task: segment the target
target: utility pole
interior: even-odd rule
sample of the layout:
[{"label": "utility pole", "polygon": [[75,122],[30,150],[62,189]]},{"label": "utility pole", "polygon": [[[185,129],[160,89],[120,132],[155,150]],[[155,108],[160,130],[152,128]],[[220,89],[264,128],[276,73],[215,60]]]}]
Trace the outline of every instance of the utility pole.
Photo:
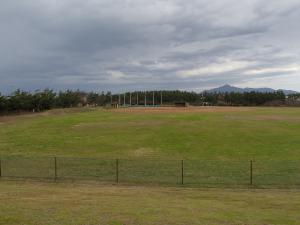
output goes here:
[{"label": "utility pole", "polygon": [[130,107],[132,105],[131,92],[129,92],[130,96]]},{"label": "utility pole", "polygon": [[155,94],[153,90],[153,108],[155,105],[155,98],[154,100]]},{"label": "utility pole", "polygon": [[121,103],[121,97],[119,92],[118,99],[118,104],[120,107]]},{"label": "utility pole", "polygon": [[145,91],[145,103],[144,101],[145,105],[146,108],[147,105],[147,101],[146,103],[147,99],[147,96],[146,98],[147,91]]},{"label": "utility pole", "polygon": [[126,93],[124,93],[124,107],[126,104]]}]

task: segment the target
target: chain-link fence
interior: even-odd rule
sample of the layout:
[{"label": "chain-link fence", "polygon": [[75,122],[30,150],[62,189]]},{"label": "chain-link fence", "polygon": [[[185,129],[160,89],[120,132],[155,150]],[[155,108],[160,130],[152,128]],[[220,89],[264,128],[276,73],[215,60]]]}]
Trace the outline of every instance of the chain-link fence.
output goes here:
[{"label": "chain-link fence", "polygon": [[81,179],[120,183],[147,183],[173,185],[202,186],[208,186],[212,187],[223,186],[277,186],[300,187],[300,161],[282,160],[231,161],[227,160],[175,160],[153,159],[108,159],[86,158],[54,157],[35,157],[13,156],[2,156],[0,159],[0,178],[31,178],[50,179],[55,181],[68,179],[77,180]]}]

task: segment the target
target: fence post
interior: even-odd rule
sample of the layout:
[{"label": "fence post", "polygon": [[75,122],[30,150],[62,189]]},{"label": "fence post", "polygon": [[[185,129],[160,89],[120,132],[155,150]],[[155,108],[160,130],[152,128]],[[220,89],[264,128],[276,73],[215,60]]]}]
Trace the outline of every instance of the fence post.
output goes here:
[{"label": "fence post", "polygon": [[0,178],[2,178],[2,161],[0,157]]},{"label": "fence post", "polygon": [[250,163],[250,184],[252,187],[253,183],[253,160],[251,160]]},{"label": "fence post", "polygon": [[116,159],[116,183],[119,183],[119,159]]},{"label": "fence post", "polygon": [[181,160],[181,183],[183,186],[184,182],[184,162],[185,161]]},{"label": "fence post", "polygon": [[55,178],[54,176],[55,180],[56,183],[57,179],[57,159],[58,158],[54,157],[54,164],[55,168],[54,166],[55,172],[54,170],[55,174]]}]

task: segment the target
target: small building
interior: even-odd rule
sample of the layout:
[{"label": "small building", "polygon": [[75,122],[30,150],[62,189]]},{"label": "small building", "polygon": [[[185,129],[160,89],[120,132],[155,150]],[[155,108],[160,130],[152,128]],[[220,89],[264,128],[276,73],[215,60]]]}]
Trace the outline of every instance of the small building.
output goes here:
[{"label": "small building", "polygon": [[208,102],[202,102],[202,106],[212,106],[212,103]]},{"label": "small building", "polygon": [[105,108],[109,109],[112,108],[119,108],[119,103],[117,102],[111,102],[113,103],[109,103],[105,105]]},{"label": "small building", "polygon": [[174,105],[176,107],[188,107],[189,105],[189,103],[187,102],[175,102]]}]

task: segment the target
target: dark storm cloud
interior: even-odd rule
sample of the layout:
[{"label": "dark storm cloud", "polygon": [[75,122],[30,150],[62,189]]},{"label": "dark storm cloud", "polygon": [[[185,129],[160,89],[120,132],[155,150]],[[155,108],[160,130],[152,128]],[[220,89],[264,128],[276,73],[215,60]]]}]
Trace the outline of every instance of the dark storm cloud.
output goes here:
[{"label": "dark storm cloud", "polygon": [[227,83],[245,86],[268,86],[278,88],[287,88],[300,90],[299,35],[300,8],[297,0],[282,1],[244,0],[238,2],[231,0],[220,1],[214,0],[168,1],[90,0],[84,1],[74,0],[46,1],[28,0],[24,1],[4,0],[0,4],[0,27],[1,31],[0,42],[0,91],[7,92],[17,88],[32,90],[48,87],[56,89],[75,88],[90,90],[107,90],[120,91],[138,89],[188,89],[199,90]]}]

